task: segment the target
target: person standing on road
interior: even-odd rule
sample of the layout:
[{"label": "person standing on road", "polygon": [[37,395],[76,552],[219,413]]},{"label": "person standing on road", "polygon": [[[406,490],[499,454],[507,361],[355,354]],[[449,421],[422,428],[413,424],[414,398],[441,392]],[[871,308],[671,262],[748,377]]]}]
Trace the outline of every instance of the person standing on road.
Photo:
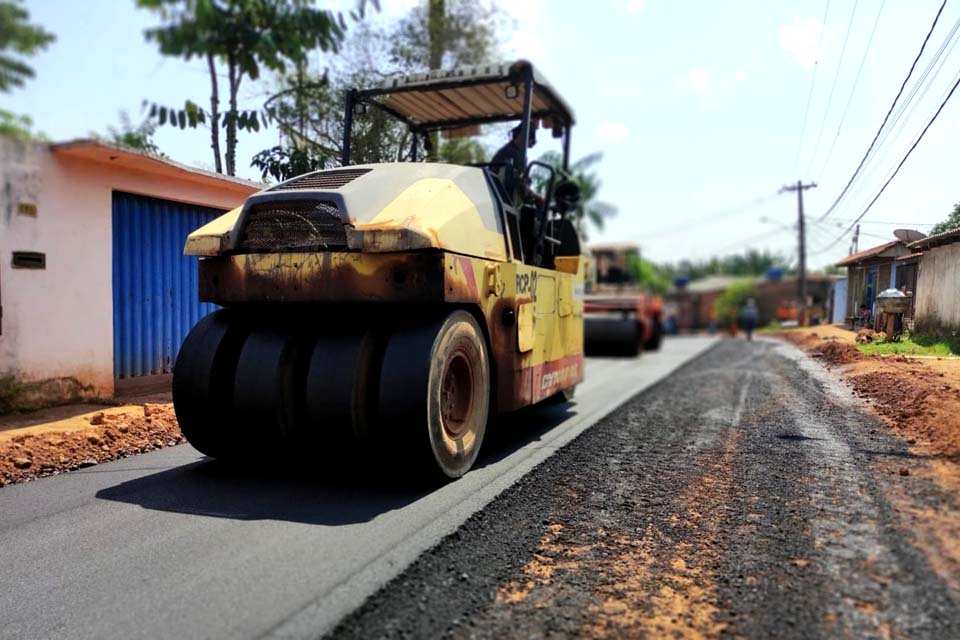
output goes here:
[{"label": "person standing on road", "polygon": [[741,325],[746,334],[748,340],[752,340],[752,333],[758,322],[758,310],[754,298],[748,298],[740,314]]}]

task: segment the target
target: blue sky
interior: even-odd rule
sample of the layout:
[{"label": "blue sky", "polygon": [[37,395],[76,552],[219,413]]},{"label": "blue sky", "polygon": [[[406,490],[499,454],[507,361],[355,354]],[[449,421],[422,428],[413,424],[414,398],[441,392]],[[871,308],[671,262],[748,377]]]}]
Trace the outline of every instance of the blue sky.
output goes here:
[{"label": "blue sky", "polygon": [[[940,0],[831,0],[824,20],[825,1],[719,0],[596,0],[592,2],[530,0],[505,4],[513,31],[503,36],[506,55],[531,58],[574,107],[578,118],[573,145],[575,157],[602,150],[602,197],[620,210],[591,241],[638,241],[647,257],[668,261],[737,252],[749,247],[796,255],[796,197],[775,194],[780,186],[802,179],[820,185],[805,193],[808,217],[817,219],[840,193],[884,117],[940,5]],[[161,57],[141,34],[158,19],[127,0],[28,0],[32,19],[57,34],[58,42],[32,60],[38,77],[25,88],[3,97],[1,107],[32,115],[37,128],[55,140],[81,137],[117,123],[121,108],[137,118],[144,98],[180,104],[187,98],[202,101],[210,93],[203,63]],[[922,230],[945,217],[960,198],[955,151],[960,134],[960,97],[954,97],[895,179],[864,219],[860,248],[883,242],[895,227],[913,226]],[[835,226],[858,216],[935,111],[960,71],[960,53],[949,41],[939,74],[936,68],[846,198],[825,223],[810,223],[809,264],[820,267],[847,254],[847,239],[822,252],[843,229]],[[162,149],[176,160],[210,168],[207,132],[164,130],[156,138]],[[914,76],[919,76],[960,18],[960,2],[946,7]],[[242,138],[238,154],[241,176],[258,177],[247,165],[252,153],[276,143],[275,131]],[[410,8],[412,0],[384,0],[379,20],[390,20]],[[270,87],[248,85],[243,100],[251,108]],[[866,46],[876,21],[877,27],[869,51]],[[851,91],[862,60],[863,66],[855,91]]]}]

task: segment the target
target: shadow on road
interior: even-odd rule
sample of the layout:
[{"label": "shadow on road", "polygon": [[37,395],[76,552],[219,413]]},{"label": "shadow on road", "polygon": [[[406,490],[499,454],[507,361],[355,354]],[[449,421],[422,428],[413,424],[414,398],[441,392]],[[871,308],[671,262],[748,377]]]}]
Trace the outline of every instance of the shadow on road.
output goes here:
[{"label": "shadow on road", "polygon": [[[320,525],[337,526],[369,521],[381,514],[406,507],[443,486],[406,477],[403,472],[354,455],[344,455],[321,460],[302,457],[286,460],[281,464],[233,464],[209,458],[124,482],[96,492],[99,499],[138,505],[146,509],[242,520],[278,520]],[[494,420],[489,428],[475,469],[497,463],[544,434],[573,415],[570,404],[532,407]]]}]

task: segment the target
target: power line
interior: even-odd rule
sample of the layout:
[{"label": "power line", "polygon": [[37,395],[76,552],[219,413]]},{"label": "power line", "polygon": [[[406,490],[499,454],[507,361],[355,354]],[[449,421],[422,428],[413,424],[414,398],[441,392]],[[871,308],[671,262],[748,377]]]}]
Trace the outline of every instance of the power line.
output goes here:
[{"label": "power line", "polygon": [[735,207],[725,209],[701,216],[689,219],[675,226],[644,234],[645,239],[678,233],[690,230],[690,225],[743,213],[776,197],[776,193],[766,195],[755,198],[751,201]]},{"label": "power line", "polygon": [[871,143],[856,169],[844,188],[834,202],[820,218],[822,220],[829,216],[846,193],[866,162],[877,141],[906,86],[919,60],[923,53],[928,42],[945,7],[947,0],[943,1],[930,28],[923,41],[922,45],[889,109]]},{"label": "power line", "polygon": [[936,120],[960,84],[960,73],[958,73],[957,78],[946,97],[942,102],[933,116],[921,132],[919,136],[911,146],[900,162],[878,192],[863,211],[840,237],[838,237],[834,244],[855,226],[869,211],[898,173],[919,143]]},{"label": "power line", "polygon": [[[939,223],[921,223],[910,221],[878,221],[872,220],[870,221],[862,221],[861,224],[888,225],[902,225],[925,226],[935,226]],[[852,219],[838,219],[834,218],[831,222],[825,222],[822,224],[827,224],[838,223],[836,226],[841,227],[844,225],[839,223],[845,223],[856,222]],[[820,221],[810,221],[816,223],[820,223]]]},{"label": "power line", "polygon": [[825,161],[819,173],[822,174],[828,165],[831,158],[837,141],[839,137],[857,87],[877,29],[885,4],[886,0],[883,0],[879,9],[870,34],[866,48],[863,55],[853,84],[837,128],[837,132],[833,139]]},{"label": "power line", "polygon": [[839,76],[841,70],[850,33],[852,29],[855,16],[859,0],[855,0],[841,50],[839,59],[822,120],[816,140],[813,153],[811,156],[807,173],[809,174],[819,150],[820,143],[827,119]]},{"label": "power line", "polygon": [[782,228],[779,227],[772,230],[744,239],[740,239],[733,243],[726,245],[719,249],[714,250],[715,255],[722,255],[732,249],[739,248],[750,248],[750,245],[761,240],[786,232],[794,233],[792,229]]},{"label": "power line", "polygon": [[[905,127],[896,128],[902,117],[906,114],[908,120],[927,93],[944,67],[947,60],[957,42],[957,34],[960,29],[960,19],[959,17],[943,42],[911,89],[906,98],[902,101],[888,126],[884,131],[877,144],[877,149],[882,149],[886,145],[888,138],[893,144],[898,140]],[[873,153],[865,166],[876,165],[876,160],[880,153]],[[869,179],[876,170],[871,168],[865,171],[864,178]],[[922,85],[923,89],[918,98],[917,94]],[[856,195],[851,191],[851,196]]]},{"label": "power line", "polygon": [[811,103],[814,91],[815,83],[824,35],[826,31],[826,23],[830,4],[830,0],[826,0],[824,15],[821,25],[821,31],[816,52],[812,77],[802,124],[800,137],[797,154],[795,161],[793,174],[797,172],[802,151],[809,113]]}]

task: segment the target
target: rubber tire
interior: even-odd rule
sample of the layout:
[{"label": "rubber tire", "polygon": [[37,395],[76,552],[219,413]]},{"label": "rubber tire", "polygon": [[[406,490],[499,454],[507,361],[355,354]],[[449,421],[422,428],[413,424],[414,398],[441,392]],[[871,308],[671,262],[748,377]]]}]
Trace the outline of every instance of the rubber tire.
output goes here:
[{"label": "rubber tire", "polygon": [[361,334],[323,336],[316,343],[311,354],[306,375],[306,408],[310,419],[320,432],[338,441],[347,440],[352,436],[361,439],[368,437],[373,427],[375,416],[380,370],[380,343],[373,331],[368,330]]},{"label": "rubber tire", "polygon": [[663,334],[663,325],[661,321],[654,318],[651,336],[647,340],[644,345],[644,349],[648,351],[658,351],[661,345]]},{"label": "rubber tire", "polygon": [[[479,452],[486,430],[489,413],[491,388],[489,355],[484,335],[476,319],[466,311],[456,310],[440,321],[397,330],[390,336],[385,349],[380,381],[380,419],[386,423],[395,422],[400,426],[400,443],[419,470],[448,479],[460,478],[471,468]],[[454,435],[445,427],[441,408],[442,386],[449,367],[459,357],[469,365],[471,387],[463,434]]]},{"label": "rubber tire", "polygon": [[642,349],[642,328],[634,318],[585,317],[585,319],[584,331],[585,339],[585,355],[590,356],[620,356],[633,357],[639,355]]},{"label": "rubber tire", "polygon": [[228,310],[218,310],[202,318],[190,331],[181,346],[173,370],[172,391],[174,408],[181,431],[190,444],[202,453],[212,457],[228,457],[235,448],[236,435],[230,429],[233,417],[232,396],[237,362],[248,332]]},{"label": "rubber tire", "polygon": [[245,341],[237,362],[233,398],[233,406],[237,417],[236,426],[238,442],[254,442],[263,437],[258,447],[278,445],[292,435],[296,426],[295,405],[295,358],[298,354],[296,341],[290,333],[273,330],[258,330],[251,333]]}]

